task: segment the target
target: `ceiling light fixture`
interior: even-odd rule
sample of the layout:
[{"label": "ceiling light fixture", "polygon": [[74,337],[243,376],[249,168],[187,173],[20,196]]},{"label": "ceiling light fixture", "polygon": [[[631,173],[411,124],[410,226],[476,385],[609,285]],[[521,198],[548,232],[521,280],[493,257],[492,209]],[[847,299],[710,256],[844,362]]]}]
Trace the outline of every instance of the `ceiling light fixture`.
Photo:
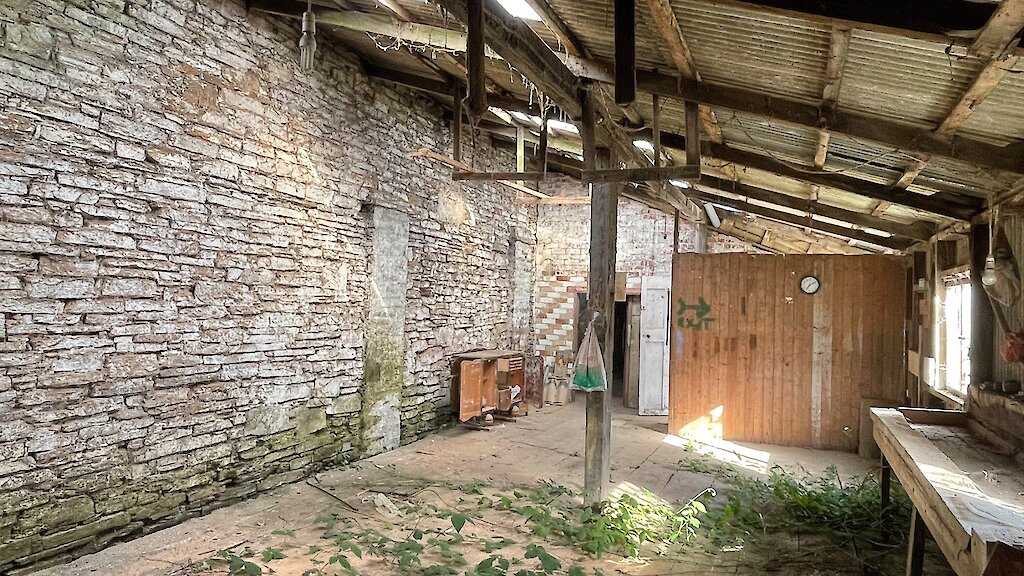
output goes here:
[{"label": "ceiling light fixture", "polygon": [[312,8],[311,0],[307,1],[307,11],[303,13],[302,24],[302,34],[299,41],[299,47],[300,53],[299,64],[302,71],[307,72],[312,71],[314,64],[314,56],[316,51],[315,26],[315,15]]}]

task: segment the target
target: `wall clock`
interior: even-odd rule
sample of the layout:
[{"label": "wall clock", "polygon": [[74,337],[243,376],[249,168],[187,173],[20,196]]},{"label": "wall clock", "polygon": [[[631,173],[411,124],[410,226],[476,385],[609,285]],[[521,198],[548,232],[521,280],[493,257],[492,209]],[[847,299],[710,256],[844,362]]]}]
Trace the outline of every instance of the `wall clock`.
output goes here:
[{"label": "wall clock", "polygon": [[812,295],[818,292],[821,286],[820,280],[814,276],[809,275],[802,278],[800,282],[800,290],[806,294]]}]

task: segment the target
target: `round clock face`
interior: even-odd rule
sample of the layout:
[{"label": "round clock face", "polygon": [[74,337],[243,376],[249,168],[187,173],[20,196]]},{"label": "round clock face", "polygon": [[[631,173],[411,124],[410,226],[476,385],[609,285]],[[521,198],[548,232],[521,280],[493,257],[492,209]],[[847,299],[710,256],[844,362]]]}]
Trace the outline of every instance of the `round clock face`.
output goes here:
[{"label": "round clock face", "polygon": [[800,289],[806,294],[815,294],[819,290],[821,285],[819,280],[813,276],[805,276],[800,282]]}]

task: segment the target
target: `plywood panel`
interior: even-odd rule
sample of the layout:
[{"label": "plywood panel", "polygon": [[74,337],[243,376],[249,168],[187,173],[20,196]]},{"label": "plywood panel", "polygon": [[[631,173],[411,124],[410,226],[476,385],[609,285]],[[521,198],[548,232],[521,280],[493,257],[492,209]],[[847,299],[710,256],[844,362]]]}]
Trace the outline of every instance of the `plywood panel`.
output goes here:
[{"label": "plywood panel", "polygon": [[[784,256],[733,254],[680,254],[674,261],[671,328],[670,428],[674,433],[711,432],[727,439],[850,450],[857,448],[862,398],[876,398],[896,403],[904,398],[904,362],[905,270],[899,261],[881,256]],[[803,294],[798,283],[808,274],[819,278],[822,288],[814,295]]]}]

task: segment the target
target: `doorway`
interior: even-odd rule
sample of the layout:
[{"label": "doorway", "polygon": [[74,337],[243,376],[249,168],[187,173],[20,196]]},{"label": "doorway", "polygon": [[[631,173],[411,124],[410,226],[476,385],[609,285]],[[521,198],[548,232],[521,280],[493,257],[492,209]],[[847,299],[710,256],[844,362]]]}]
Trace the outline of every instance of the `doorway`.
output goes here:
[{"label": "doorway", "polygon": [[624,398],[625,388],[624,384],[625,380],[628,345],[627,337],[628,327],[627,302],[615,302],[614,317],[613,348],[613,356],[612,360],[613,372],[611,376],[612,394],[613,398]]}]

